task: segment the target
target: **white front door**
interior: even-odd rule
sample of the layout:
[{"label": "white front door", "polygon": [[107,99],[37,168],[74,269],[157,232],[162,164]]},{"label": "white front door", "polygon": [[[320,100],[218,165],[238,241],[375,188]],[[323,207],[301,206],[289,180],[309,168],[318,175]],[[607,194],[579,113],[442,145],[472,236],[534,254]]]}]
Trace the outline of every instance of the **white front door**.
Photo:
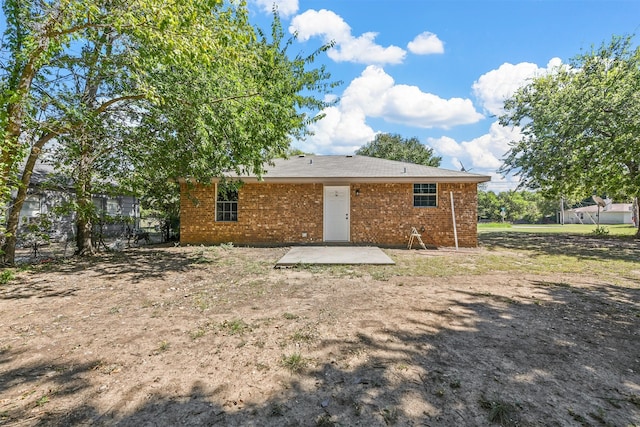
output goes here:
[{"label": "white front door", "polygon": [[324,186],[324,241],[345,242],[350,241],[350,186]]}]

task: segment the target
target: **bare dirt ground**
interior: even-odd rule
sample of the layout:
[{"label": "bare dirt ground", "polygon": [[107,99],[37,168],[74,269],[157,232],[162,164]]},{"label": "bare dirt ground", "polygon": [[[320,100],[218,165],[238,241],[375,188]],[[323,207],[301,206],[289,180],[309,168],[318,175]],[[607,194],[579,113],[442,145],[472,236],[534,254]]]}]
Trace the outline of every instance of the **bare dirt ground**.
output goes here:
[{"label": "bare dirt ground", "polygon": [[95,425],[100,426],[212,425],[231,426],[375,426],[380,425],[477,426],[494,424],[530,426],[640,426],[640,262],[640,247],[634,242],[498,234],[483,237],[483,246],[476,250],[386,251],[398,264],[390,267],[365,266],[272,268],[288,248],[184,247],[143,246],[86,260],[71,259],[45,263],[17,272],[15,280],[0,286],[0,425],[37,426]]}]

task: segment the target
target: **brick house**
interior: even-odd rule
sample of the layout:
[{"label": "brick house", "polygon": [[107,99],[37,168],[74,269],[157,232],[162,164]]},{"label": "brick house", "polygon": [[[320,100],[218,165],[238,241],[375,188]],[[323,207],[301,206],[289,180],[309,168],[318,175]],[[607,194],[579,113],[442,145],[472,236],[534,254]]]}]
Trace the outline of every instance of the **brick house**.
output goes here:
[{"label": "brick house", "polygon": [[441,246],[455,246],[451,200],[453,194],[458,243],[462,247],[477,247],[477,183],[489,181],[490,177],[486,176],[364,156],[323,156],[307,155],[274,160],[272,165],[267,165],[261,180],[254,177],[229,175],[227,179],[241,179],[243,183],[238,190],[225,191],[216,179],[209,185],[181,183],[180,238],[182,244],[214,244],[230,242],[241,245],[290,245],[335,243],[368,244],[392,247],[406,245],[413,227],[420,231],[426,244]]}]

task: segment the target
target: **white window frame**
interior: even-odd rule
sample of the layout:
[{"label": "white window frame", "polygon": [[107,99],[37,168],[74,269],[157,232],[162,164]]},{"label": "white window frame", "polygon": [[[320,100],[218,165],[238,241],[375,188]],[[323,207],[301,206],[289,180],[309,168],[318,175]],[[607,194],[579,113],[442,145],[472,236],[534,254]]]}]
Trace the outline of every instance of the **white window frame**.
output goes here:
[{"label": "white window frame", "polygon": [[[20,219],[27,218],[27,220],[38,217],[42,212],[42,205],[43,201],[41,196],[38,194],[27,195],[20,212]],[[37,210],[33,205],[37,204]]]},{"label": "white window frame", "polygon": [[[426,183],[413,183],[413,208],[434,208],[438,207],[438,183],[428,182]],[[421,196],[434,197],[434,205],[424,205],[416,204],[416,197],[422,197]],[[416,185],[425,186],[433,186],[433,192],[424,192],[422,191],[416,192]]]},{"label": "white window frame", "polygon": [[[122,214],[120,200],[116,198],[106,198],[105,205],[105,212],[108,216],[113,217],[118,216]],[[112,207],[115,206],[116,208],[114,212],[111,211],[110,206]]]},{"label": "white window frame", "polygon": [[[219,200],[219,195],[218,186],[216,183],[215,190],[216,197],[215,204],[215,222],[229,223],[233,223],[238,222],[238,200],[233,201],[223,200]],[[221,213],[219,210],[219,207],[228,207],[231,209],[227,211],[224,208]],[[238,195],[238,191],[236,189],[236,195]],[[219,214],[221,215],[219,218]]]}]

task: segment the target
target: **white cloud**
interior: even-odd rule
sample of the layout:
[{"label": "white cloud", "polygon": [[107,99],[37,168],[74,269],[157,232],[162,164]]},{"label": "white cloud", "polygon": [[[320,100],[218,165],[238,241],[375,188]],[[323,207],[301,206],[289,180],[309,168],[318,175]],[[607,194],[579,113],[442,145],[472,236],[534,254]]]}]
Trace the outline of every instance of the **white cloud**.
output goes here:
[{"label": "white cloud", "polygon": [[459,125],[475,123],[484,117],[474,109],[471,100],[459,98],[444,99],[432,94],[422,92],[417,86],[397,85],[387,91],[383,115],[388,121],[423,128],[430,128],[437,127],[447,129]]},{"label": "white cloud", "polygon": [[283,17],[288,17],[293,15],[298,12],[299,8],[298,0],[254,0],[257,5],[260,6],[265,13],[271,13],[275,4],[279,13]]},{"label": "white cloud", "polygon": [[491,124],[489,133],[468,141],[458,142],[450,137],[432,138],[427,138],[427,145],[431,146],[437,154],[443,156],[443,162],[442,167],[459,170],[463,167],[469,172],[491,176],[491,181],[486,189],[497,192],[515,189],[519,182],[519,178],[512,175],[503,178],[496,170],[502,165],[502,159],[508,150],[510,141],[520,139],[520,129],[503,127],[496,121]]},{"label": "white cloud", "polygon": [[434,138],[429,138],[427,142],[439,155],[455,157],[458,162],[462,161],[467,169],[472,168],[483,170],[497,170],[502,164],[502,159],[509,148],[509,141],[520,140],[520,129],[503,127],[496,121],[491,124],[489,133],[473,139],[469,141],[458,142],[453,139],[448,137]]},{"label": "white cloud", "polygon": [[515,93],[517,89],[524,85],[532,78],[546,73],[562,65],[560,58],[554,58],[549,61],[546,68],[541,68],[532,63],[520,63],[515,65],[508,63],[502,64],[498,69],[490,71],[481,76],[473,85],[473,90],[475,95],[478,99],[485,110],[491,114],[499,116],[504,112],[503,107],[504,101]]},{"label": "white cloud", "polygon": [[351,38],[351,29],[347,23],[338,15],[331,11],[323,9],[319,11],[309,10],[293,18],[289,29],[290,33],[297,33],[300,41],[306,41],[315,36],[322,36],[326,42],[333,40],[337,43],[341,43],[346,41]]},{"label": "white cloud", "polygon": [[[493,191],[497,193],[516,189],[520,183],[520,178],[516,176],[512,175],[507,176],[503,176],[495,172],[483,173],[491,177],[491,181],[486,184],[486,191]],[[472,171],[472,173],[476,173],[476,171]]]},{"label": "white cloud", "polygon": [[300,41],[306,41],[313,37],[321,37],[324,43],[334,42],[335,46],[327,52],[328,56],[336,62],[349,62],[365,64],[394,64],[401,63],[406,55],[406,51],[396,46],[383,47],[375,43],[376,32],[367,32],[358,37],[354,37],[351,33],[351,27],[338,15],[331,11],[323,9],[318,11],[314,10],[308,10],[292,19],[289,29],[290,33],[297,33]]},{"label": "white cloud", "polygon": [[444,53],[444,45],[442,41],[437,37],[437,35],[430,32],[423,32],[414,38],[414,40],[408,43],[407,47],[409,51],[415,54],[421,55],[436,54],[440,54]]},{"label": "white cloud", "polygon": [[461,145],[457,143],[454,139],[446,136],[438,138],[428,138],[428,145],[435,149],[436,152],[440,155],[451,157],[453,157],[456,162],[458,157],[463,156],[465,152]]},{"label": "white cloud", "polygon": [[374,139],[376,132],[366,124],[366,118],[361,110],[352,110],[344,112],[338,107],[330,107],[322,111],[326,117],[308,127],[315,134],[307,137],[305,141],[297,141],[294,145],[306,152],[317,154],[352,154],[363,145]]},{"label": "white cloud", "polygon": [[360,76],[353,80],[345,90],[338,105],[325,110],[326,117],[314,124],[311,128],[316,134],[299,144],[301,149],[319,154],[335,153],[339,154],[351,152],[373,139],[376,133],[367,123],[367,118],[379,118],[386,121],[421,128],[447,128],[457,125],[474,123],[484,118],[474,108],[470,100],[455,98],[447,100],[432,94],[422,92],[417,86],[397,85],[392,77],[379,66],[367,66]]},{"label": "white cloud", "polygon": [[433,94],[422,92],[419,87],[399,84],[395,84],[394,79],[380,67],[371,65],[366,68],[358,78],[354,79],[344,93],[342,103],[345,108],[361,108],[367,116],[383,118],[387,121],[422,128],[431,128],[435,127],[448,128],[458,125],[475,123],[484,117],[474,110],[471,100],[458,98],[444,99]]}]

